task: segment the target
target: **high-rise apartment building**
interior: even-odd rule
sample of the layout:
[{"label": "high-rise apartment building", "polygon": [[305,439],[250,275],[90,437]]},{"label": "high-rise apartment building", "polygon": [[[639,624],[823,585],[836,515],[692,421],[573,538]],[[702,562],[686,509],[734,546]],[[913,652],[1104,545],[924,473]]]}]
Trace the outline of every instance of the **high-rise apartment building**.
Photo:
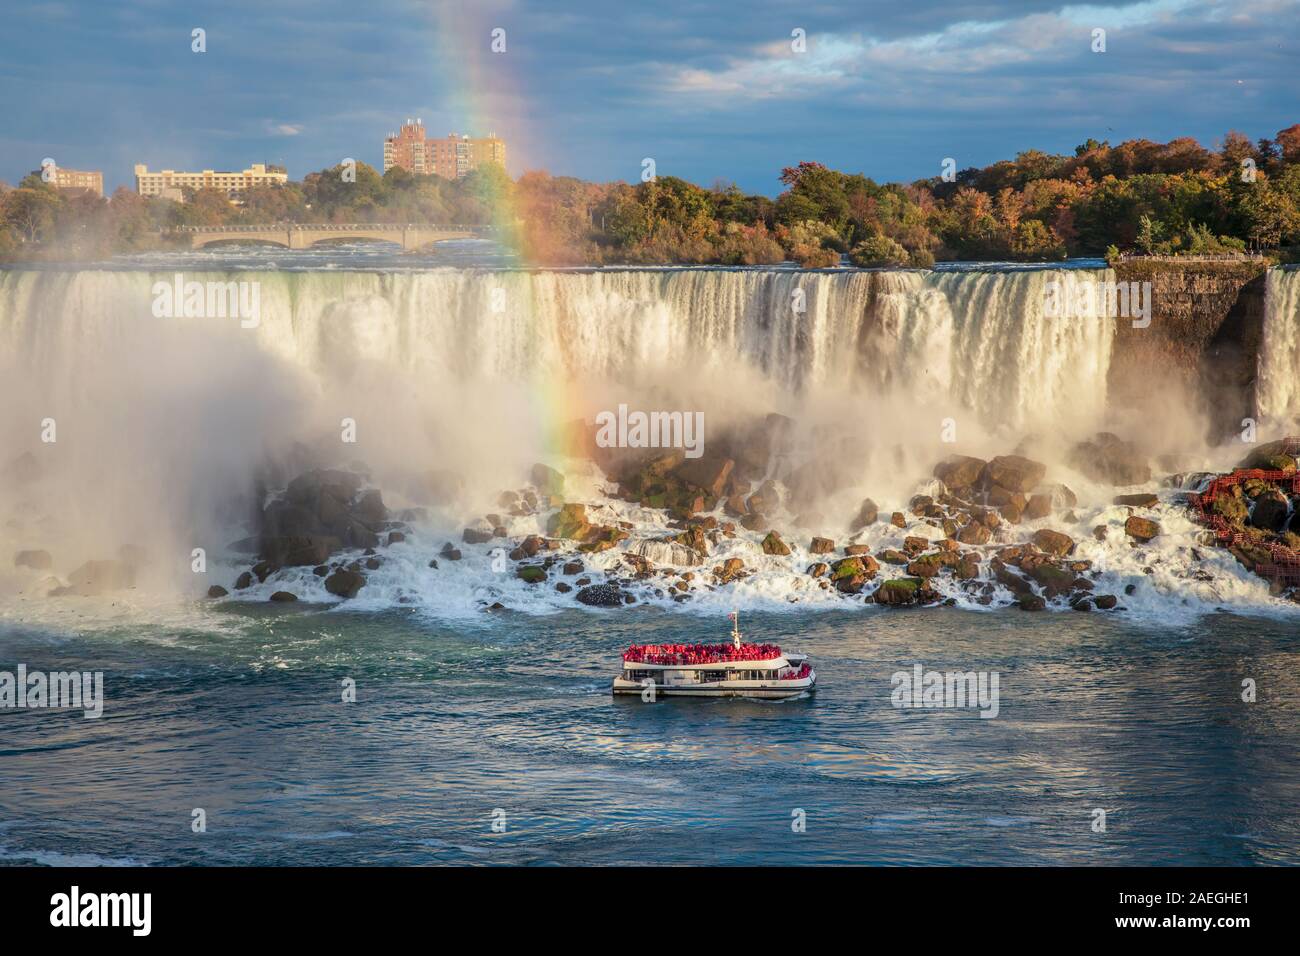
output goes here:
[{"label": "high-rise apartment building", "polygon": [[408,120],[398,131],[386,138],[384,144],[384,173],[395,166],[420,175],[436,174],[449,179],[459,178],[472,170],[488,163],[505,164],[505,143],[497,137],[474,138],[452,133],[441,139],[427,139],[422,120]]}]

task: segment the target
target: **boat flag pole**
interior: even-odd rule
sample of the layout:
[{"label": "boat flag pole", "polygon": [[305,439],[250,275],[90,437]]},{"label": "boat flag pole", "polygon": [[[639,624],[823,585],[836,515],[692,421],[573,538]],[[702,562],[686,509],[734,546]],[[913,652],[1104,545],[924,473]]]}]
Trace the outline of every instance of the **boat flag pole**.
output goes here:
[{"label": "boat flag pole", "polygon": [[734,646],[738,651],[741,646],[741,634],[739,630],[738,619],[738,610],[734,610],[728,614],[733,623],[732,637]]}]

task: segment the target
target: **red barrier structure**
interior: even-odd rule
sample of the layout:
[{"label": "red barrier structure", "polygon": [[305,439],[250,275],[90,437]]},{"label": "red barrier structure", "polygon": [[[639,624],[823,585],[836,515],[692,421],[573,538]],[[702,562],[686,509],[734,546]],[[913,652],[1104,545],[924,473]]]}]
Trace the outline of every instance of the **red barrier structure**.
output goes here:
[{"label": "red barrier structure", "polygon": [[[1205,526],[1213,533],[1217,545],[1228,548],[1248,546],[1254,550],[1268,551],[1271,561],[1255,563],[1254,571],[1261,576],[1280,583],[1300,585],[1300,552],[1275,542],[1263,542],[1234,529],[1228,521],[1214,510],[1215,501],[1235,487],[1249,480],[1265,481],[1289,490],[1293,496],[1300,496],[1300,471],[1287,471],[1263,469],[1239,469],[1213,479],[1202,493],[1189,495],[1189,503],[1192,507],[1197,522]],[[1283,441],[1283,454],[1300,457],[1300,437],[1289,437]]]}]

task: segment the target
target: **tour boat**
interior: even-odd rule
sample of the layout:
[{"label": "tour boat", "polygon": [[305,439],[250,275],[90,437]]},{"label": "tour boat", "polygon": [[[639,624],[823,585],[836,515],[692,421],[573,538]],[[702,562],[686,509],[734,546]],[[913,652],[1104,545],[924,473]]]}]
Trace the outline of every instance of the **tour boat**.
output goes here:
[{"label": "tour boat", "polygon": [[613,679],[612,694],[637,694],[650,701],[658,696],[719,697],[739,697],[763,699],[784,699],[815,691],[816,674],[806,654],[783,651],[778,645],[742,643],[737,611],[728,615],[733,622],[732,641],[728,644],[686,644],[632,645],[623,655],[623,671]]}]

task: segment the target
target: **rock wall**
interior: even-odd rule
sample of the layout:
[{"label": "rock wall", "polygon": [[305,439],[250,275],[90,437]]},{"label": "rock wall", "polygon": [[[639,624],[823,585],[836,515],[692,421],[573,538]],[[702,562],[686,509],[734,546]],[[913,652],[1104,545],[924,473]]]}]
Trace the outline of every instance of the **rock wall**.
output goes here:
[{"label": "rock wall", "polygon": [[1158,411],[1171,402],[1193,401],[1206,414],[1212,442],[1239,431],[1241,419],[1254,413],[1254,391],[1265,312],[1265,263],[1261,261],[1186,262],[1154,259],[1118,263],[1115,269],[1117,282],[1150,283],[1151,323],[1145,328],[1134,327],[1133,320],[1121,317],[1116,324],[1107,383],[1111,405]]}]

